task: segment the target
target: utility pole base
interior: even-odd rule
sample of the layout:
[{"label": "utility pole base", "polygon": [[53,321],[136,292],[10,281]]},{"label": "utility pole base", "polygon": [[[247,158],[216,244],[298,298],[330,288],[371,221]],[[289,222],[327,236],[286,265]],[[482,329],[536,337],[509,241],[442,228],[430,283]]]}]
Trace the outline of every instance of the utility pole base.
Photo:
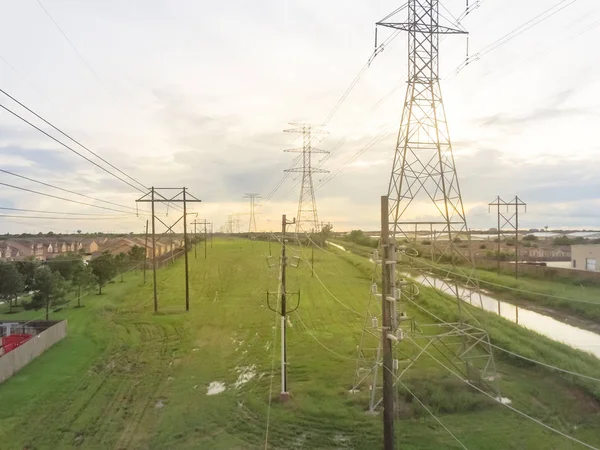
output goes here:
[{"label": "utility pole base", "polygon": [[290,397],[290,393],[288,392],[281,392],[280,395],[280,401],[284,403],[288,401]]}]

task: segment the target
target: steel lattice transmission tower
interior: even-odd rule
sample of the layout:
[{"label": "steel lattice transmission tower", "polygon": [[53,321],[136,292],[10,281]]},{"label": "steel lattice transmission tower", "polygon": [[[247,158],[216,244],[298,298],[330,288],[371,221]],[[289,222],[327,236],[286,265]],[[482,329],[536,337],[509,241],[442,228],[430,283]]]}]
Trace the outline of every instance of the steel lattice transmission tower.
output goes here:
[{"label": "steel lattice transmission tower", "polygon": [[329,171],[312,166],[312,155],[316,153],[321,154],[325,154],[329,152],[311,147],[313,135],[324,134],[327,132],[318,129],[310,124],[300,123],[289,123],[297,128],[284,130],[284,132],[297,133],[302,134],[303,138],[303,144],[302,148],[289,149],[283,151],[290,152],[301,153],[301,158],[302,166],[285,170],[285,172],[298,173],[302,176],[296,221],[296,233],[302,233],[315,232],[319,230],[319,223],[312,176],[315,173],[328,173]]},{"label": "steel lattice transmission tower", "polygon": [[246,193],[243,198],[249,199],[250,203],[250,210],[249,227],[248,229],[249,233],[256,232],[257,230],[256,225],[255,212],[256,200],[262,197],[257,193]]},{"label": "steel lattice transmission tower", "polygon": [[[466,232],[467,227],[463,204],[459,186],[439,80],[439,34],[466,34],[465,29],[439,25],[439,0],[409,0],[408,5],[408,21],[403,23],[391,22],[380,22],[376,25],[408,31],[408,84],[388,192],[390,203],[390,222],[392,235],[398,238],[411,238],[423,226],[435,231],[441,236],[447,236],[451,242],[457,233]],[[444,253],[460,253],[452,244],[436,257]]]},{"label": "steel lattice transmission tower", "polygon": [[[388,191],[389,205],[389,235],[400,251],[394,256],[400,263],[407,263],[421,273],[417,283],[433,288],[445,298],[455,299],[458,321],[450,323],[418,324],[404,313],[403,320],[412,325],[403,331],[408,339],[445,352],[465,378],[486,386],[489,390],[499,395],[494,359],[489,336],[484,327],[465,303],[483,308],[477,275],[474,269],[467,223],[456,170],[439,80],[439,35],[468,33],[458,24],[440,25],[439,0],[409,0],[405,7],[397,10],[375,25],[408,32],[408,83]],[[382,363],[381,338],[368,343],[370,334],[376,338],[379,334],[381,313],[368,311],[360,347],[353,391],[366,381],[370,383],[371,395],[370,409],[374,410],[382,402],[379,390],[381,375],[377,372]],[[397,293],[389,297],[399,311],[417,301],[418,286],[402,280],[402,272],[396,282]],[[401,350],[394,346],[394,376],[398,379],[416,363],[422,353],[406,353],[406,346]],[[428,248],[417,243],[419,238],[430,240],[429,250],[419,256],[414,248]],[[390,18],[407,7],[408,19],[402,23]],[[449,271],[439,266],[440,262],[451,263]],[[459,274],[460,282],[450,277],[450,273]],[[430,256],[429,262],[422,256]]]}]

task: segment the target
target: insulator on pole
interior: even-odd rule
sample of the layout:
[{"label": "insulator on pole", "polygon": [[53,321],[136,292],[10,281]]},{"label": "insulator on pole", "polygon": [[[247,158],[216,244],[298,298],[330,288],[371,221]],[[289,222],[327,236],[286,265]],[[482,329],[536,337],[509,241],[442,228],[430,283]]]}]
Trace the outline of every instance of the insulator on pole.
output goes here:
[{"label": "insulator on pole", "polygon": [[371,293],[374,295],[376,295],[378,291],[377,288],[377,284],[375,283],[374,282],[371,286]]}]

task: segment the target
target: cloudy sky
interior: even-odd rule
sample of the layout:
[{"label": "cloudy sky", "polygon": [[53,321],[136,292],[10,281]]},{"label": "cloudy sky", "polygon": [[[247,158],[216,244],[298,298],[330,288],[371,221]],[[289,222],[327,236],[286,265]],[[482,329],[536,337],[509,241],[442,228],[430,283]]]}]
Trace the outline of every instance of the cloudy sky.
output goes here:
[{"label": "cloudy sky", "polygon": [[[340,0],[262,1],[146,0],[10,0],[0,5],[0,87],[146,186],[185,186],[204,203],[191,208],[219,227],[235,212],[244,226],[249,219],[244,193],[255,192],[267,197],[295,156],[282,150],[302,144],[295,134],[283,133],[290,122],[322,123],[374,50],[374,23],[401,5],[387,0],[352,2]],[[441,46],[442,89],[469,226],[478,228],[494,226],[495,218],[486,205],[498,195],[506,199],[518,194],[529,205],[521,223],[526,227],[600,228],[599,144],[595,134],[600,118],[600,55],[595,48],[600,35],[600,7],[595,0],[501,0],[484,0],[461,24],[470,31],[469,48],[472,56],[557,3],[566,8],[455,73],[466,54],[466,38],[457,35],[444,39]],[[378,228],[379,196],[386,193],[401,113],[406,81],[407,36],[399,35],[377,56],[325,128],[330,133],[316,140],[317,147],[335,151],[322,167],[339,174],[316,191],[320,220],[334,222],[336,230]],[[1,110],[0,115],[0,168],[92,197],[128,206],[129,215],[54,199],[0,185],[0,207],[53,211],[49,214],[1,210],[0,214],[59,217],[61,213],[91,214],[63,219],[0,217],[0,233],[27,231],[142,231],[147,215],[135,216],[135,199],[143,195]],[[257,220],[259,229],[276,229],[282,213],[296,214],[299,180],[289,177],[268,202],[262,199]],[[108,204],[68,194],[0,172],[0,182],[104,206]],[[0,103],[42,126],[40,122],[0,93]],[[464,0],[447,0],[444,4],[455,17],[464,12]],[[370,141],[380,136],[375,145],[357,155]],[[381,29],[380,41],[391,33]],[[44,6],[65,35],[44,11]],[[315,186],[324,177],[315,175]],[[52,136],[61,136],[44,126]]]}]

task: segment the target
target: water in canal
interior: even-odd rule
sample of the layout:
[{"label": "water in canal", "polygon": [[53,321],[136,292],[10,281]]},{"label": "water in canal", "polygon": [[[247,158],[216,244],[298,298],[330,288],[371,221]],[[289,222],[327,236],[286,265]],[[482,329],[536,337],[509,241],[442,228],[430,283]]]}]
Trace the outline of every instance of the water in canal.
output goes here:
[{"label": "water in canal", "polygon": [[[471,299],[470,303],[474,306],[479,308],[483,305],[484,310],[498,315],[519,325],[539,333],[551,339],[568,345],[577,349],[591,353],[600,358],[600,335],[589,331],[566,324],[551,317],[505,302],[496,299],[483,293],[481,295],[481,305],[477,294],[469,296],[469,290],[465,288],[459,288],[461,292],[461,298]],[[419,283],[433,287],[454,296],[450,286],[442,280],[429,275],[410,277]]]}]

